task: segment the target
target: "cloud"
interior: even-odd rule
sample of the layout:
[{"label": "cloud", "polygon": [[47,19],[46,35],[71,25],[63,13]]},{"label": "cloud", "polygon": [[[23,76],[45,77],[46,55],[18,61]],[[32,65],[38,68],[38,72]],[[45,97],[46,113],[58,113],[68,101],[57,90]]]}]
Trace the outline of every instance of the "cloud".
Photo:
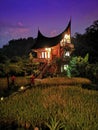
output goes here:
[{"label": "cloud", "polygon": [[25,37],[27,36],[25,35],[28,35],[30,30],[28,29],[30,28],[15,28],[17,29],[10,28],[9,31],[9,35],[14,38]]},{"label": "cloud", "polygon": [[28,28],[20,21],[16,23],[11,23],[3,21],[0,21],[0,29],[13,28]]},{"label": "cloud", "polygon": [[52,36],[56,36],[57,35],[57,31],[56,30],[52,30],[54,31],[51,31],[50,35]]},{"label": "cloud", "polygon": [[0,47],[5,44],[9,42],[7,41],[13,40],[11,39],[25,38],[30,36],[31,32],[31,28],[27,27],[21,22],[20,21],[14,24],[13,22],[13,24],[0,21]]},{"label": "cloud", "polygon": [[5,35],[9,33],[7,32],[14,32],[12,33],[17,32],[18,34],[18,30],[20,34],[20,32],[23,33],[25,32],[28,31],[29,28],[27,27],[20,21],[16,23],[12,23],[4,22],[0,21],[0,34],[3,33]]},{"label": "cloud", "polygon": [[19,27],[23,27],[24,26],[22,22],[18,22],[17,24]]}]

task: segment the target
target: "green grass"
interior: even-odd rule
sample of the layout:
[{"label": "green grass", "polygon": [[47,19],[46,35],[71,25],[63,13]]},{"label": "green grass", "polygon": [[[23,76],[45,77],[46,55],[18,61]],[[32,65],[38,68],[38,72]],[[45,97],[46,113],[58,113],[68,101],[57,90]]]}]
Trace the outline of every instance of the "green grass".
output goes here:
[{"label": "green grass", "polygon": [[[84,89],[81,87],[81,83],[86,82],[84,83],[89,83],[89,79],[83,79],[75,78],[71,80],[72,79],[56,78],[47,78],[49,79],[37,80],[36,81],[36,86],[24,92],[19,93],[15,95],[11,95],[8,97],[4,98],[4,100],[0,101],[0,122],[6,122],[10,123],[14,120],[19,126],[23,126],[27,124],[33,127],[38,126],[39,128],[43,128],[43,130],[48,126],[51,128],[56,128],[53,126],[57,125],[61,126],[62,123],[64,126],[64,130],[97,130],[98,128],[98,93],[97,91]],[[64,82],[67,84],[62,84],[62,82]],[[50,119],[52,119],[51,121],[50,123]],[[80,81],[83,80],[82,82]],[[60,84],[61,81],[61,86]],[[72,84],[73,81],[73,86]]]}]

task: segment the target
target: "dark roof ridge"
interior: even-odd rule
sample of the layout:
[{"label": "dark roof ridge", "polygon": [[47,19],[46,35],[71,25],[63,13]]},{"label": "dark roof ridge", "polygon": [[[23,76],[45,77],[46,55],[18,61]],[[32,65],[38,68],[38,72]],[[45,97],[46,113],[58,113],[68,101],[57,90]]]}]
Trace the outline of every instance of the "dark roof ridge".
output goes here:
[{"label": "dark roof ridge", "polygon": [[[37,48],[50,47],[57,45],[58,43],[60,43],[61,40],[63,39],[66,32],[68,33],[68,32],[71,33],[71,19],[68,24],[64,31],[56,36],[53,37],[47,37],[42,34],[38,27],[38,34],[34,46],[32,47],[33,49],[37,49]],[[70,29],[70,30],[69,30]],[[70,31],[70,32],[69,31]]]},{"label": "dark roof ridge", "polygon": [[39,36],[43,36],[42,37],[51,39],[57,37],[61,35],[67,31],[70,26],[71,29],[71,18],[70,21],[69,21],[67,26],[64,30],[64,31],[57,35],[52,37],[45,36],[43,33],[42,34],[39,28],[38,27],[38,32],[37,39]]}]

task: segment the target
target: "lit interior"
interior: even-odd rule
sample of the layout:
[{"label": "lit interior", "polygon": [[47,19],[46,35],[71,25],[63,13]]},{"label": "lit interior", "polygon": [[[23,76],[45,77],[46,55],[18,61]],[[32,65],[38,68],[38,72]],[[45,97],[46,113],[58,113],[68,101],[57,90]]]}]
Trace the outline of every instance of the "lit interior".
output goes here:
[{"label": "lit interior", "polygon": [[41,54],[41,58],[50,58],[51,54],[51,48],[45,48],[45,52],[42,52]]},{"label": "lit interior", "polygon": [[64,65],[64,70],[67,70],[68,69],[68,65]]},{"label": "lit interior", "polygon": [[65,34],[64,38],[61,40],[60,44],[61,46],[65,46],[66,43],[71,43],[70,36],[70,34]]},{"label": "lit interior", "polygon": [[65,56],[70,56],[70,54],[68,50],[65,54]]}]

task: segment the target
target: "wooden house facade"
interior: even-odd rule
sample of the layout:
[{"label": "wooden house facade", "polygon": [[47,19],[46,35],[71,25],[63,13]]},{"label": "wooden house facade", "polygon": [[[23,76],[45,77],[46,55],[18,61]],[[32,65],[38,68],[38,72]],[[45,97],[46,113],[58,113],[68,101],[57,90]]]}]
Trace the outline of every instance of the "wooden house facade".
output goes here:
[{"label": "wooden house facade", "polygon": [[[36,53],[36,57],[34,57],[34,62],[39,62],[44,64],[45,65],[44,68],[45,70],[45,68],[49,70],[49,67],[50,65],[52,69],[54,65],[55,67],[53,68],[56,68],[56,64],[58,63],[54,62],[58,59],[60,59],[60,64],[58,69],[54,70],[54,71],[58,71],[59,69],[59,73],[60,72],[66,71],[66,66],[67,68],[70,58],[70,56],[74,49],[74,45],[71,42],[71,20],[70,20],[67,26],[63,32],[58,35],[54,37],[47,37],[43,35],[40,31],[39,29],[38,31],[38,35],[36,39],[36,41],[32,49],[32,51]],[[46,66],[48,67],[45,67]]]}]

